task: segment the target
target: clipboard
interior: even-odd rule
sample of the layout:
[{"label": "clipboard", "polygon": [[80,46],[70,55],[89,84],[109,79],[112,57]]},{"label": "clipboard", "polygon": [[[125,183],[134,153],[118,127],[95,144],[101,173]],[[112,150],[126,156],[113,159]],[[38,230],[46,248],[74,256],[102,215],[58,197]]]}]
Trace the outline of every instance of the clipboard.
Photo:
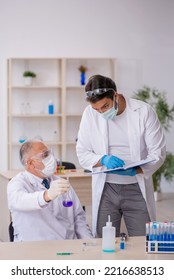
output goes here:
[{"label": "clipboard", "polygon": [[91,174],[93,175],[101,173],[106,173],[117,170],[126,170],[130,168],[141,166],[151,162],[155,161],[155,159],[144,159],[146,160],[142,160],[134,162],[131,163],[123,166],[124,167],[119,167],[111,169],[104,169],[97,171],[92,172]]}]

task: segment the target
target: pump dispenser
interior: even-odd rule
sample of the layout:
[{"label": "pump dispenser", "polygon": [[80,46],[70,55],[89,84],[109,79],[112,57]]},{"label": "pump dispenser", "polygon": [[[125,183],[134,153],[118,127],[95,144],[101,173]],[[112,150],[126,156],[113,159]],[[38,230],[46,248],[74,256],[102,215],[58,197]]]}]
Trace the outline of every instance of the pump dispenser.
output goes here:
[{"label": "pump dispenser", "polygon": [[103,227],[102,232],[102,248],[103,252],[115,252],[115,227],[112,226],[112,222],[110,220],[110,215],[108,215],[108,221],[106,222],[106,226]]}]

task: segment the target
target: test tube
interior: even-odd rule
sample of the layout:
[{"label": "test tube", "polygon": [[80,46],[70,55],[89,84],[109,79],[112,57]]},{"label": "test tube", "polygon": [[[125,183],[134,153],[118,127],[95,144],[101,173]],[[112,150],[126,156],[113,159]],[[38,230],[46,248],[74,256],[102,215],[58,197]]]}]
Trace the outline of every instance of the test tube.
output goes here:
[{"label": "test tube", "polygon": [[146,224],[146,240],[149,241],[150,229],[150,223],[148,221]]},{"label": "test tube", "polygon": [[174,222],[172,222],[171,225],[171,241],[174,241]]},{"label": "test tube", "polygon": [[171,223],[171,242],[172,240],[171,247],[171,251],[174,252],[174,224],[172,221]]},{"label": "test tube", "polygon": [[161,221],[159,225],[160,225],[159,231],[160,231],[159,241],[161,241],[159,244],[160,250],[158,250],[163,252],[164,250],[164,241],[163,243],[164,239],[164,223],[162,222]]},{"label": "test tube", "polygon": [[154,222],[150,222],[150,232],[149,237],[150,245],[150,249],[151,253],[153,251],[155,251],[155,242],[152,242],[155,240],[155,236],[154,232],[155,234]]}]

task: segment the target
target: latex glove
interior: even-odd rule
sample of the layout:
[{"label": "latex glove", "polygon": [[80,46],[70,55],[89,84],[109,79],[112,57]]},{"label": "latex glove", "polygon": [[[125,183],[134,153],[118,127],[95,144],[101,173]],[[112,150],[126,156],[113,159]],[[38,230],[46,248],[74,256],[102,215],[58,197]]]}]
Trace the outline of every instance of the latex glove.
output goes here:
[{"label": "latex glove", "polygon": [[134,167],[132,168],[131,168],[124,170],[118,170],[107,172],[107,173],[120,175],[123,176],[135,176],[137,172],[136,168]]},{"label": "latex glove", "polygon": [[68,191],[69,191],[70,187],[70,185],[69,181],[62,178],[59,179],[51,182],[50,187],[47,191],[47,194],[50,200],[54,200],[57,196],[58,197]]},{"label": "latex glove", "polygon": [[109,156],[105,155],[101,158],[100,163],[110,169],[112,168],[121,167],[125,164],[123,160],[115,156],[111,155]]}]

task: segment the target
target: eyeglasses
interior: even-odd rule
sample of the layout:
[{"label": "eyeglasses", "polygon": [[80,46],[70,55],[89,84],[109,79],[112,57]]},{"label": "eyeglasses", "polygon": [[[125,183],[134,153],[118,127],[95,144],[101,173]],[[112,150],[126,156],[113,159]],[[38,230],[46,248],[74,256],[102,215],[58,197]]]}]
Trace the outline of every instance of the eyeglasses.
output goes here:
[{"label": "eyeglasses", "polygon": [[99,89],[95,89],[91,91],[87,91],[86,94],[87,97],[92,97],[97,95],[101,95],[109,91],[111,91],[115,92],[116,91],[112,88],[97,88]]},{"label": "eyeglasses", "polygon": [[31,157],[31,159],[35,159],[39,161],[41,161],[46,158],[51,154],[53,154],[52,149],[48,149],[48,150],[42,152],[35,155]]}]

